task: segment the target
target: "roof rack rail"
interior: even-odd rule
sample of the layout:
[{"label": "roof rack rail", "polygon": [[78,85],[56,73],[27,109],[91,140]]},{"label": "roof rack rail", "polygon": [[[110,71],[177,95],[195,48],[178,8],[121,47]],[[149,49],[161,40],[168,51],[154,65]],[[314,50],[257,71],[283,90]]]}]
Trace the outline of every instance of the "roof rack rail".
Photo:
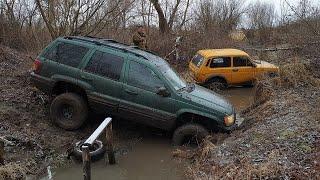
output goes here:
[{"label": "roof rack rail", "polygon": [[98,39],[102,39],[102,38],[88,35],[84,36],[84,37]]},{"label": "roof rack rail", "polygon": [[154,55],[158,55],[152,51],[146,49],[142,49],[138,46],[134,45],[131,45],[130,47],[135,49],[139,49],[140,50],[145,51]]},{"label": "roof rack rail", "polygon": [[127,44],[119,42],[113,39],[105,38],[98,37],[87,35],[83,37],[85,37],[95,39],[102,40],[108,42],[116,43],[120,44],[127,45]]},{"label": "roof rack rail", "polygon": [[[129,48],[123,48],[115,46],[108,44],[108,42],[117,44],[116,43],[120,44],[125,45],[132,48],[132,47],[126,44],[118,42],[114,40],[110,39],[102,39],[89,37],[71,36],[65,36],[64,39],[68,39],[72,40],[73,39],[88,42],[93,43],[97,45],[101,46],[101,45],[116,49],[121,50],[127,52],[129,52],[139,57],[141,57],[147,60],[149,59],[144,56],[139,54],[131,51],[130,50]],[[137,49],[139,49],[141,48],[135,47],[133,48]],[[146,51],[153,54],[155,54],[152,52]],[[88,39],[91,38],[93,39]]]},{"label": "roof rack rail", "polygon": [[124,44],[122,43],[121,43],[113,39],[102,39],[102,40],[108,42],[117,43]]},{"label": "roof rack rail", "polygon": [[104,44],[98,41],[85,38],[76,36],[66,36],[63,38],[68,39],[74,39],[83,41],[88,42],[90,42],[100,46]]}]

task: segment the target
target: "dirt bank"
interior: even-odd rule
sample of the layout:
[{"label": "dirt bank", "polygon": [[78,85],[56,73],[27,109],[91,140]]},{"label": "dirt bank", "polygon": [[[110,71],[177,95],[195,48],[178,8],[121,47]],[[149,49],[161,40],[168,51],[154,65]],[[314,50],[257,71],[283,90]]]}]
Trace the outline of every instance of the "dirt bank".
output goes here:
[{"label": "dirt bank", "polygon": [[271,178],[290,179],[320,179],[320,173],[320,95],[319,80],[316,72],[310,70],[310,64],[290,63],[281,67],[281,78],[266,79],[262,79],[256,88],[255,104],[243,112],[241,116],[245,117],[245,121],[240,128],[228,136],[214,135],[210,138],[198,149],[191,153],[189,157],[192,163],[188,171],[190,177],[194,179],[245,179],[258,178],[267,179]]},{"label": "dirt bank", "polygon": [[23,177],[27,174],[36,175],[41,173],[49,164],[54,165],[58,162],[64,162],[66,154],[66,150],[70,148],[74,142],[85,137],[92,131],[95,125],[87,126],[83,129],[71,132],[65,131],[53,125],[48,117],[48,104],[47,97],[36,89],[31,86],[28,70],[32,67],[33,59],[26,55],[0,45],[0,123],[0,139],[5,142],[5,165],[0,166],[0,179],[18,179]]}]

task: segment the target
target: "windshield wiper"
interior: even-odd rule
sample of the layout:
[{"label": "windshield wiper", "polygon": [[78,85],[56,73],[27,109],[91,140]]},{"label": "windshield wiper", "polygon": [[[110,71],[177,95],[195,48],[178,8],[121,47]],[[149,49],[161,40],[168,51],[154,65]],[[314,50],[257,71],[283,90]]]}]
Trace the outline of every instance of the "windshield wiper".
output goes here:
[{"label": "windshield wiper", "polygon": [[178,91],[180,92],[185,90],[187,87],[188,86],[185,86],[177,90]]}]

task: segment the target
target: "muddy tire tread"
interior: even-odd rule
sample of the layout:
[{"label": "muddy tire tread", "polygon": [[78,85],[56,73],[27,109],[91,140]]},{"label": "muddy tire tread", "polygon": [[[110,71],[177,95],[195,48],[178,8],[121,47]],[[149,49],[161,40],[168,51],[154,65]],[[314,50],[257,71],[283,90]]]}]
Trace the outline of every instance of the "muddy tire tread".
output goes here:
[{"label": "muddy tire tread", "polygon": [[[77,94],[73,93],[63,93],[65,94],[61,94],[54,99],[51,104],[50,109],[50,114],[53,121],[56,124],[60,127],[66,130],[75,130],[79,128],[83,125],[86,120],[88,116],[88,107],[86,102],[82,97]],[[72,120],[67,123],[64,123],[66,122],[57,116],[59,109],[58,109],[61,104],[61,103],[65,103],[73,105],[76,112]]]},{"label": "muddy tire tread", "polygon": [[199,139],[202,139],[209,135],[209,133],[207,129],[206,128],[199,124],[189,123],[191,124],[186,124],[179,127],[175,130],[172,138],[172,142],[174,146],[179,146],[183,145],[184,138],[187,136],[191,135],[195,135],[199,136]]}]

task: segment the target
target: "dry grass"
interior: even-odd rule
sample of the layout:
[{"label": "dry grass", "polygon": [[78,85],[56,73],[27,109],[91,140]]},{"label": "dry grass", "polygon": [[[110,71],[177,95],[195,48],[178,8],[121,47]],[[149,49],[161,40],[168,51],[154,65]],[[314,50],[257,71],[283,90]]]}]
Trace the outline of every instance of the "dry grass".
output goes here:
[{"label": "dry grass", "polygon": [[313,77],[313,76],[307,69],[305,64],[299,63],[292,63],[290,64],[285,65],[281,67],[280,68],[280,74],[282,85],[282,86],[287,87],[307,86],[313,86],[318,87],[320,86],[320,82],[319,79]]},{"label": "dry grass", "polygon": [[254,104],[253,106],[255,107],[271,99],[274,95],[276,89],[281,88],[296,88],[301,86],[304,87],[310,87],[308,86],[319,87],[320,85],[320,81],[319,79],[314,77],[307,69],[306,65],[302,63],[291,63],[281,66],[280,67],[280,76],[278,77],[270,77],[267,75],[263,75],[257,78],[255,89]]},{"label": "dry grass", "polygon": [[8,180],[13,179],[24,179],[25,175],[26,177],[27,168],[22,166],[21,164],[11,163],[7,164],[3,166],[0,166],[0,179],[4,179]]}]

